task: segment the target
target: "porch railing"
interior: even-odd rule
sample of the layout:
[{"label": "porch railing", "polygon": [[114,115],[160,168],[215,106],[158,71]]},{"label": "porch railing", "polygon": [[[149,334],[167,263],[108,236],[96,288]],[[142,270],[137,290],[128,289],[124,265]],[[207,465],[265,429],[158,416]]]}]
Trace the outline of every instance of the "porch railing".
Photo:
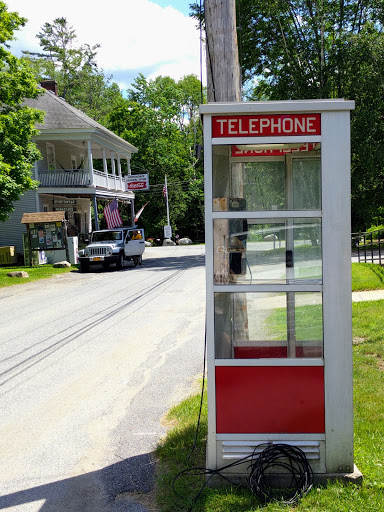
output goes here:
[{"label": "porch railing", "polygon": [[110,190],[126,191],[126,187],[123,178],[117,175],[108,174],[108,175],[103,172],[95,170],[93,172],[93,184],[91,181],[89,171],[80,169],[81,170],[51,170],[39,171],[39,180],[42,187],[85,187],[94,186]]},{"label": "porch railing", "polygon": [[125,185],[123,178],[116,175],[109,174],[107,175],[103,172],[94,170],[94,185],[111,190],[115,190],[124,191],[126,190]]},{"label": "porch railing", "polygon": [[358,257],[358,262],[373,263],[384,265],[384,229],[380,229],[372,232],[366,232],[352,233],[352,254]]}]

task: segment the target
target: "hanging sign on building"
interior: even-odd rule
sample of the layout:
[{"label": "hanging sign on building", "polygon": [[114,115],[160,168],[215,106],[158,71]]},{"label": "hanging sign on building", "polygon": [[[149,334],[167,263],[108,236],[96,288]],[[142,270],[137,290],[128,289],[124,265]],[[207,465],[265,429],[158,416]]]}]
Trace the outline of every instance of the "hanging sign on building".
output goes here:
[{"label": "hanging sign on building", "polygon": [[212,138],[237,137],[261,137],[280,136],[321,135],[321,115],[317,113],[311,114],[270,114],[248,115],[224,116],[212,116]]},{"label": "hanging sign on building", "polygon": [[138,191],[149,190],[149,178],[148,174],[138,174],[134,175],[129,175],[125,178],[127,186],[127,190],[132,191]]}]

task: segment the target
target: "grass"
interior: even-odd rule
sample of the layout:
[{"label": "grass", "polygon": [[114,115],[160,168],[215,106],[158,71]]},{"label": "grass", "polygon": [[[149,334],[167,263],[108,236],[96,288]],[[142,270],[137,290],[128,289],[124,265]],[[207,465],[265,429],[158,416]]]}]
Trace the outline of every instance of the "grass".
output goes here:
[{"label": "grass", "polygon": [[[45,264],[47,265],[43,265],[32,267],[28,267],[22,266],[16,267],[12,266],[8,267],[0,267],[0,288],[30,282],[55,276],[61,274],[77,270],[77,266],[73,266],[69,268],[55,268],[51,265]],[[8,277],[7,274],[12,271],[26,271],[30,276],[27,278]]]},{"label": "grass", "polygon": [[[341,484],[337,482],[331,483],[324,487],[314,487],[294,508],[276,503],[264,504],[259,502],[247,488],[231,487],[214,489],[206,487],[193,508],[193,512],[294,512],[378,512],[384,509],[384,300],[353,303],[354,369],[354,402],[355,462],[364,475],[362,486]],[[184,512],[189,511],[197,494],[204,484],[204,475],[181,477],[174,482],[175,475],[187,467],[204,467],[207,430],[207,415],[205,398],[200,430],[196,447],[189,463],[188,456],[193,445],[200,398],[198,394],[183,402],[169,412],[168,419],[172,425],[169,433],[157,448],[158,466],[158,480],[157,484],[158,510],[162,512]],[[370,264],[353,264],[353,284],[355,290],[384,288],[382,269]],[[172,489],[173,483],[179,496],[175,495]]]},{"label": "grass", "polygon": [[352,291],[371,290],[384,288],[384,268],[376,264],[366,263],[352,263]]}]

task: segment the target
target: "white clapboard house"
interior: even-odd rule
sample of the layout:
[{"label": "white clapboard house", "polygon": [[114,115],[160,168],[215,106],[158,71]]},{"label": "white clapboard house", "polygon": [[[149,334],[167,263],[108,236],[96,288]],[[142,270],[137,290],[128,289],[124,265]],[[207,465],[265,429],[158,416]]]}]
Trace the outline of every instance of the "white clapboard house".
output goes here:
[{"label": "white clapboard house", "polygon": [[17,253],[23,253],[23,234],[27,228],[20,222],[24,213],[64,211],[68,222],[68,231],[70,236],[78,236],[80,242],[87,239],[91,230],[100,228],[98,219],[94,214],[100,201],[104,205],[117,198],[120,210],[127,209],[131,216],[134,211],[134,193],[127,190],[126,176],[130,173],[130,160],[132,153],[138,152],[136,148],[57,96],[56,82],[47,80],[41,84],[45,91],[37,100],[28,99],[24,103],[45,112],[44,123],[35,125],[41,132],[33,139],[41,153],[42,159],[34,163],[33,176],[40,183],[36,190],[26,192],[15,204],[15,209],[8,220],[0,224],[0,246],[15,246]]}]

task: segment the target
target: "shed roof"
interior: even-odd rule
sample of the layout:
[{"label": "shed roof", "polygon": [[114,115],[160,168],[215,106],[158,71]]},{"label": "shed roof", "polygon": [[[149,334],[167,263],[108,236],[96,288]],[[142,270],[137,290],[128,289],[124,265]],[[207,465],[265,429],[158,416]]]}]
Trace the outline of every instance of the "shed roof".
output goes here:
[{"label": "shed roof", "polygon": [[58,212],[42,212],[28,213],[24,213],[20,223],[26,224],[42,222],[43,223],[56,222],[60,221],[61,223],[65,218],[65,212],[62,211]]}]

